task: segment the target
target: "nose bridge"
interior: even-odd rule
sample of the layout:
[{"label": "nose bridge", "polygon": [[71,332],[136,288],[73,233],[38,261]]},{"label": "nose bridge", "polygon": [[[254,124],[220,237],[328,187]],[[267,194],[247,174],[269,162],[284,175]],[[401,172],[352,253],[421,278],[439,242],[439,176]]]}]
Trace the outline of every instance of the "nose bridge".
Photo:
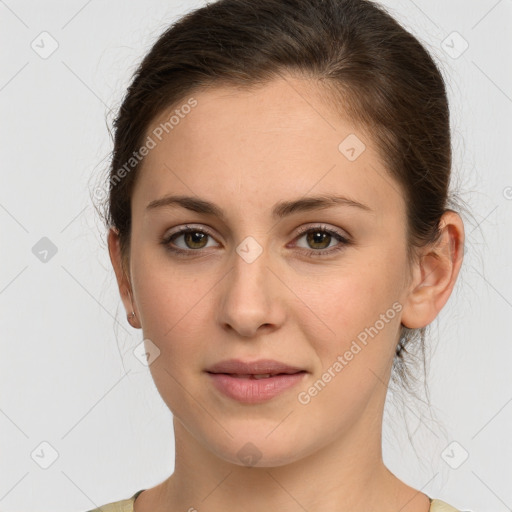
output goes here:
[{"label": "nose bridge", "polygon": [[263,247],[254,237],[248,236],[236,248],[236,254],[233,258],[233,268],[231,285],[232,291],[237,297],[239,305],[262,308],[264,302],[269,300],[268,294],[270,285],[270,273],[267,267],[269,263],[269,253],[268,249]]},{"label": "nose bridge", "polygon": [[240,243],[233,254],[233,263],[232,270],[226,278],[225,286],[223,291],[224,295],[220,311],[220,321],[225,327],[229,326],[244,336],[250,336],[256,333],[259,327],[263,325],[274,325],[280,322],[280,308],[276,294],[275,277],[268,267],[270,263],[270,252],[266,249],[253,237],[248,236]]},{"label": "nose bridge", "polygon": [[268,286],[268,277],[269,271],[267,267],[270,262],[270,254],[269,249],[261,244],[252,236],[247,236],[236,248],[236,255],[233,259],[234,271],[234,275],[243,287],[248,286],[252,289],[262,288],[265,283],[265,276]]}]

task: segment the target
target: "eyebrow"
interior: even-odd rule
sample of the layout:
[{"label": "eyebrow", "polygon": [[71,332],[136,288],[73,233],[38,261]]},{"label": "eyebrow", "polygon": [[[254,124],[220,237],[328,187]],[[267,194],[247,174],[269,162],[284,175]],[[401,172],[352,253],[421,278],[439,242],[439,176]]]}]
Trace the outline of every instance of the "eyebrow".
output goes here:
[{"label": "eyebrow", "polygon": [[[305,197],[295,200],[278,202],[272,209],[272,217],[275,219],[280,219],[299,212],[330,208],[336,206],[344,206],[355,207],[368,212],[373,212],[368,206],[364,204],[346,197],[334,195],[320,195],[316,196]],[[224,212],[220,207],[209,201],[197,197],[181,195],[168,195],[152,201],[147,205],[146,210],[152,210],[163,207],[171,207],[178,206],[202,214],[213,215],[225,221],[226,217]]]}]

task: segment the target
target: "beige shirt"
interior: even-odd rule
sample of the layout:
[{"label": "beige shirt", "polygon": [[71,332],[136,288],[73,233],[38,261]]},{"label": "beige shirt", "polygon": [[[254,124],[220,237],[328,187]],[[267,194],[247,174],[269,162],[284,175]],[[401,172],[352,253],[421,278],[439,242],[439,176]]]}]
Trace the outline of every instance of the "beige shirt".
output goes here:
[{"label": "beige shirt", "polygon": [[[123,500],[110,503],[102,506],[93,510],[87,511],[88,512],[133,512],[135,498],[145,489],[142,490],[138,491],[130,498]],[[441,500],[435,499],[431,499],[431,506],[428,512],[461,512],[455,508]]]}]

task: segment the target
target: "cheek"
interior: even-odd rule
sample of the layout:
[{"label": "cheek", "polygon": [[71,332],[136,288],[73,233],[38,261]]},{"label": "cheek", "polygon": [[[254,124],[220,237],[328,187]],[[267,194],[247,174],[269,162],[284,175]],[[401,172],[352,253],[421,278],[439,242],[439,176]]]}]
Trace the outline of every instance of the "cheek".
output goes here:
[{"label": "cheek", "polygon": [[156,265],[142,264],[134,280],[134,287],[137,291],[137,302],[140,308],[141,320],[144,327],[143,336],[153,342],[161,352],[149,367],[158,392],[173,414],[180,418],[185,417],[198,407],[192,396],[196,396],[197,375],[201,368],[201,355],[204,351],[204,343],[208,341],[208,325],[205,318],[205,308],[208,304],[208,293],[214,282],[208,283],[193,276],[192,272],[177,271],[176,267],[160,262]]},{"label": "cheek", "polygon": [[171,264],[165,257],[146,257],[133,258],[134,278],[134,290],[140,311],[141,322],[144,327],[144,337],[152,340],[160,349],[168,364],[173,364],[179,351],[186,350],[193,351],[194,345],[204,338],[205,321],[203,317],[205,307],[209,305],[209,292],[214,284],[213,278],[209,281],[203,274],[200,278],[192,271],[186,271],[183,266]]},{"label": "cheek", "polygon": [[324,367],[330,365],[337,357],[352,348],[354,352],[358,350],[353,341],[362,348],[353,359],[386,360],[395,341],[396,331],[399,321],[399,305],[400,290],[397,284],[400,280],[398,275],[399,267],[395,262],[381,260],[375,264],[369,263],[346,268],[337,277],[333,274],[326,276],[304,290],[303,301],[308,307],[308,314],[303,317],[303,328],[309,338],[316,341],[315,350],[321,359]]},{"label": "cheek", "polygon": [[[346,273],[342,278],[326,280],[323,287],[310,288],[305,303],[315,304],[322,322],[313,314],[303,318],[302,330],[311,344],[317,357],[316,375],[309,387],[303,389],[302,400],[311,400],[311,407],[318,411],[326,429],[334,431],[339,428],[340,421],[349,426],[355,422],[374,394],[382,392],[382,384],[386,379],[394,354],[397,333],[400,325],[399,291],[396,284],[398,276],[387,267],[387,274],[381,266],[372,268],[368,265],[362,265],[357,272]],[[331,411],[328,415],[323,415],[321,411]]]}]

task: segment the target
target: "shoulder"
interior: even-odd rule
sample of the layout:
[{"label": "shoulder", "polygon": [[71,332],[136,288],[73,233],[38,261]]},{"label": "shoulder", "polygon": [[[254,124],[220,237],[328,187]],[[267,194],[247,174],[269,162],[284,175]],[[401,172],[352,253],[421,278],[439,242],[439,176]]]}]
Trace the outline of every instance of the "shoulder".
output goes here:
[{"label": "shoulder", "polygon": [[[88,512],[133,512],[133,506],[135,499],[141,491],[140,491],[130,498],[106,504],[94,509],[87,511]],[[442,500],[437,499],[433,499],[430,507],[429,512],[462,512]]]},{"label": "shoulder", "polygon": [[143,490],[138,490],[134,495],[129,498],[114,502],[108,503],[97,508],[86,511],[89,512],[133,512],[134,506],[134,502],[137,497]]},{"label": "shoulder", "polygon": [[429,512],[462,512],[445,502],[441,500],[437,499],[433,499],[430,507]]},{"label": "shoulder", "polygon": [[133,512],[133,506],[134,500],[130,498],[131,499],[126,499],[119,501],[109,503],[97,508],[87,511],[88,512]]}]

